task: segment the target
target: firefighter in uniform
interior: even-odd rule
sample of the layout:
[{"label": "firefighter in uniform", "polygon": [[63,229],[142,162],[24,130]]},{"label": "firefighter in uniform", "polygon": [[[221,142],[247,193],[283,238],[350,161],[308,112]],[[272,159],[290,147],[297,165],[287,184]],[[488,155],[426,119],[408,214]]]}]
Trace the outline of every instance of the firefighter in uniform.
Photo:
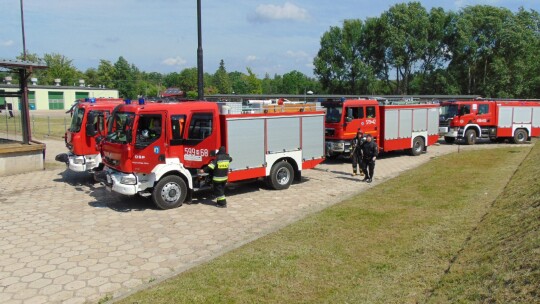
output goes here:
[{"label": "firefighter in uniform", "polygon": [[355,176],[357,175],[357,168],[361,169],[360,170],[360,175],[362,176],[364,175],[364,171],[362,163],[362,146],[365,142],[365,138],[361,129],[358,129],[356,137],[351,141],[351,155],[353,172],[352,175]]},{"label": "firefighter in uniform", "polygon": [[378,154],[378,146],[373,139],[372,134],[367,134],[366,138],[366,142],[362,146],[362,156],[363,154],[362,162],[365,174],[365,178],[362,180],[371,183],[374,175],[375,161]]},{"label": "firefighter in uniform", "polygon": [[213,171],[212,183],[213,183],[214,194],[217,199],[217,206],[223,208],[227,206],[226,198],[224,193],[226,184],[228,179],[228,175],[230,162],[232,162],[232,158],[226,153],[226,150],[224,146],[220,147],[215,159],[206,167],[201,171],[208,173],[209,171]]}]

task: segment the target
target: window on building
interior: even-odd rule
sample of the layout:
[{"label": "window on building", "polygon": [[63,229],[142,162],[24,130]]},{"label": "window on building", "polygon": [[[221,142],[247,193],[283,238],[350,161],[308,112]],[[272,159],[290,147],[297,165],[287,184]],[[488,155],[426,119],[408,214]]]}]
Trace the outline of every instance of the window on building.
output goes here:
[{"label": "window on building", "polygon": [[59,110],[64,109],[64,96],[63,92],[50,92],[52,91],[48,92],[49,105],[49,109],[54,110]]}]

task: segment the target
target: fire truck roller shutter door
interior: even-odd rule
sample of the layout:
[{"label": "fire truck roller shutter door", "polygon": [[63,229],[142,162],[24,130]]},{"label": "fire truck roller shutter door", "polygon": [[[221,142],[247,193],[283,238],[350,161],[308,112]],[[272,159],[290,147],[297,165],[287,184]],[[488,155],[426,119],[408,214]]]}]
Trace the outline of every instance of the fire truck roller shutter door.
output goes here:
[{"label": "fire truck roller shutter door", "polygon": [[398,120],[399,122],[399,110],[386,110],[385,108],[385,119],[384,134],[384,138],[385,140],[389,140],[398,139],[399,137]]},{"label": "fire truck roller shutter door", "polygon": [[540,126],[540,107],[534,107],[533,109],[533,113],[532,124],[533,128],[539,128]]},{"label": "fire truck roller shutter door", "polygon": [[302,158],[305,160],[310,160],[314,158],[319,158],[323,157],[325,152],[324,149],[324,115],[318,115],[314,116],[302,117]]},{"label": "fire truck roller shutter door", "polygon": [[427,125],[427,109],[413,109],[413,132],[422,132],[427,131],[428,126]]},{"label": "fire truck roller shutter door", "polygon": [[[298,151],[300,148],[300,117],[276,117],[276,118],[267,118],[267,148],[269,153],[276,153],[290,151]],[[291,130],[296,130],[292,132]]]},{"label": "fire truck roller shutter door", "polygon": [[234,160],[229,167],[233,170],[241,170],[249,168],[262,168],[265,162],[264,136],[260,136],[264,133],[264,119],[260,118],[256,118],[252,119],[227,119],[227,143],[228,153]]},{"label": "fire truck roller shutter door", "polygon": [[408,109],[401,109],[399,112],[400,117],[399,122],[400,122],[399,129],[399,138],[411,138],[412,136],[412,110]]},{"label": "fire truck roller shutter door", "polygon": [[428,135],[438,135],[439,123],[439,110],[436,108],[432,108],[428,110]]}]

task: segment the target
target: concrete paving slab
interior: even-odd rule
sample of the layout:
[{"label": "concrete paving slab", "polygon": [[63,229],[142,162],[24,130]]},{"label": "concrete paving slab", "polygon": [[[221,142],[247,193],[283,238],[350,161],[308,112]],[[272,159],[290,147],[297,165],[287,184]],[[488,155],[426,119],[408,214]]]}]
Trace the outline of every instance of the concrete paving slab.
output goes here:
[{"label": "concrete paving slab", "polygon": [[[194,203],[176,209],[164,211],[156,209],[148,198],[127,197],[108,192],[103,186],[93,183],[92,175],[57,169],[9,176],[0,183],[0,285],[0,302],[5,303],[72,303],[95,302],[106,296],[121,296],[154,282],[158,282],[281,228],[308,215],[328,207],[441,155],[473,149],[485,149],[511,146],[507,144],[486,144],[473,146],[457,146],[443,145],[430,147],[428,153],[415,157],[399,153],[388,154],[377,161],[375,178],[372,184],[360,182],[360,178],[351,176],[351,164],[343,161],[330,161],[303,173],[302,181],[283,191],[267,190],[260,182],[242,183],[229,188],[227,192],[229,207],[225,209],[216,208],[205,193],[196,196]],[[44,141],[53,148],[48,155],[63,152],[63,142]],[[519,148],[530,148],[532,145],[523,145]]]}]

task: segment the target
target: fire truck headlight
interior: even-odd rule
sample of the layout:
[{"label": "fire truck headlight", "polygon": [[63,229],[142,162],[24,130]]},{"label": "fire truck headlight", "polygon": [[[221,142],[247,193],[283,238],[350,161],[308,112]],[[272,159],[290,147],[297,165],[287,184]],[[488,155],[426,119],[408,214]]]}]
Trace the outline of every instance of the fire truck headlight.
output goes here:
[{"label": "fire truck headlight", "polygon": [[341,149],[345,148],[344,147],[344,143],[342,142],[338,142],[340,143],[335,143],[335,147]]},{"label": "fire truck headlight", "polygon": [[132,175],[125,175],[127,176],[122,176],[120,183],[128,185],[133,185],[137,184],[137,181],[136,176]]},{"label": "fire truck headlight", "polygon": [[84,164],[84,159],[81,157],[76,157],[78,158],[74,158],[73,161],[74,164],[78,164],[79,165]]}]

